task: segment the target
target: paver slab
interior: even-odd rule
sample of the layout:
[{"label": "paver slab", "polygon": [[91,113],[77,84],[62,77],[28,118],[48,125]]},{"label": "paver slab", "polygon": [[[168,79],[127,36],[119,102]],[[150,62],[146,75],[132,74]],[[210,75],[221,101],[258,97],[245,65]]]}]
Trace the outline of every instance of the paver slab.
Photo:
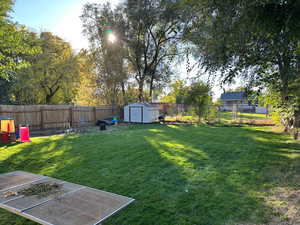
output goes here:
[{"label": "paver slab", "polygon": [[[0,191],[0,203],[2,203],[10,201],[14,199],[20,198],[24,196],[19,192],[22,190],[29,188],[31,185],[40,183],[49,182],[53,183],[54,182],[59,183],[63,181],[57,179],[45,177],[41,177],[43,178],[39,179],[36,181],[29,183],[23,184],[25,185],[20,185],[16,187],[11,188],[7,190],[4,190]],[[9,196],[6,194],[10,193],[8,192],[15,193]]]},{"label": "paver slab", "polygon": [[[109,217],[134,201],[134,199],[108,192],[56,179],[45,176],[37,175],[21,171],[12,172],[4,174],[0,174],[0,207],[37,222],[46,225],[94,225],[99,224]],[[24,196],[21,191],[30,187],[35,184],[44,183],[56,183],[61,185],[57,192],[43,196],[32,195]],[[9,192],[14,194],[11,196],[6,196]]]},{"label": "paver slab", "polygon": [[132,201],[126,197],[121,196],[101,191],[88,188],[83,189],[69,195],[65,195],[64,197],[52,200],[46,204],[44,204],[26,211],[26,214],[39,218],[52,224],[59,225],[83,225],[81,224],[91,225],[99,223],[115,212],[122,208]]},{"label": "paver slab", "polygon": [[12,188],[18,186],[33,182],[43,178],[43,176],[33,174],[21,171],[17,171],[13,172],[0,175],[0,191],[1,191]]}]

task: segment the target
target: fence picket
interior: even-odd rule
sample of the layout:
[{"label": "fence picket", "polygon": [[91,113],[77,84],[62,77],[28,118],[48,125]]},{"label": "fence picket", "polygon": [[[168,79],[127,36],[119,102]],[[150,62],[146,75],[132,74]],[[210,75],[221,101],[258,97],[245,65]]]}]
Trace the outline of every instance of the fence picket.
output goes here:
[{"label": "fence picket", "polygon": [[108,106],[80,106],[58,105],[0,105],[0,116],[4,116],[9,117],[15,120],[15,125],[22,124],[28,124],[33,130],[57,128],[65,128],[69,124],[72,126],[85,126],[94,124],[98,120],[105,119],[113,116],[116,114],[120,114],[120,108],[116,107]]}]

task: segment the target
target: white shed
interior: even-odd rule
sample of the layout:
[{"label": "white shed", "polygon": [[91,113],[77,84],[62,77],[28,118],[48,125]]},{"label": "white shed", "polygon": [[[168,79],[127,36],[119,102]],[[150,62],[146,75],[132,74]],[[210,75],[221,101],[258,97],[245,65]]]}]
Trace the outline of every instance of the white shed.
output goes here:
[{"label": "white shed", "polygon": [[157,121],[159,116],[159,108],[153,105],[146,103],[132,103],[134,104],[130,104],[124,107],[124,120],[125,122],[142,123],[151,123]]}]

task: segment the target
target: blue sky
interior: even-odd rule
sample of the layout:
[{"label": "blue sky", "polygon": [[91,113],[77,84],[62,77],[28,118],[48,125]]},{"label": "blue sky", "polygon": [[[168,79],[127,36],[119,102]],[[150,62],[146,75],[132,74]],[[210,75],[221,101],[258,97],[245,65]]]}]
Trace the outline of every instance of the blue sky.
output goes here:
[{"label": "blue sky", "polygon": [[16,4],[14,6],[14,13],[12,13],[14,20],[29,27],[36,29],[43,29],[52,30],[58,24],[60,20],[67,11],[73,6],[77,4],[81,0],[16,0]]},{"label": "blue sky", "polygon": [[50,31],[55,34],[61,37],[65,40],[71,43],[73,48],[76,50],[80,50],[82,48],[88,48],[88,44],[87,40],[82,33],[82,25],[79,17],[81,16],[82,10],[83,5],[88,2],[99,3],[104,3],[108,1],[112,4],[117,4],[120,0],[51,0],[16,0],[15,4],[13,8],[14,11],[11,15],[13,20],[28,27],[33,29],[38,32],[41,31]]}]

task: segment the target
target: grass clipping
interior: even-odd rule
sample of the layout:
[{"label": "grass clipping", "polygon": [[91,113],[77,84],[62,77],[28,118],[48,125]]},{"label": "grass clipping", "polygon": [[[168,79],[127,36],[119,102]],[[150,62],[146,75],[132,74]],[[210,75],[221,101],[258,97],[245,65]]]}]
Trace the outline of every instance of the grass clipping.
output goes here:
[{"label": "grass clipping", "polygon": [[45,197],[46,197],[52,194],[56,194],[56,193],[60,192],[61,188],[62,188],[62,184],[60,184],[49,182],[45,182],[43,183],[39,183],[30,185],[30,187],[23,189],[14,194],[17,195],[32,196]]}]

